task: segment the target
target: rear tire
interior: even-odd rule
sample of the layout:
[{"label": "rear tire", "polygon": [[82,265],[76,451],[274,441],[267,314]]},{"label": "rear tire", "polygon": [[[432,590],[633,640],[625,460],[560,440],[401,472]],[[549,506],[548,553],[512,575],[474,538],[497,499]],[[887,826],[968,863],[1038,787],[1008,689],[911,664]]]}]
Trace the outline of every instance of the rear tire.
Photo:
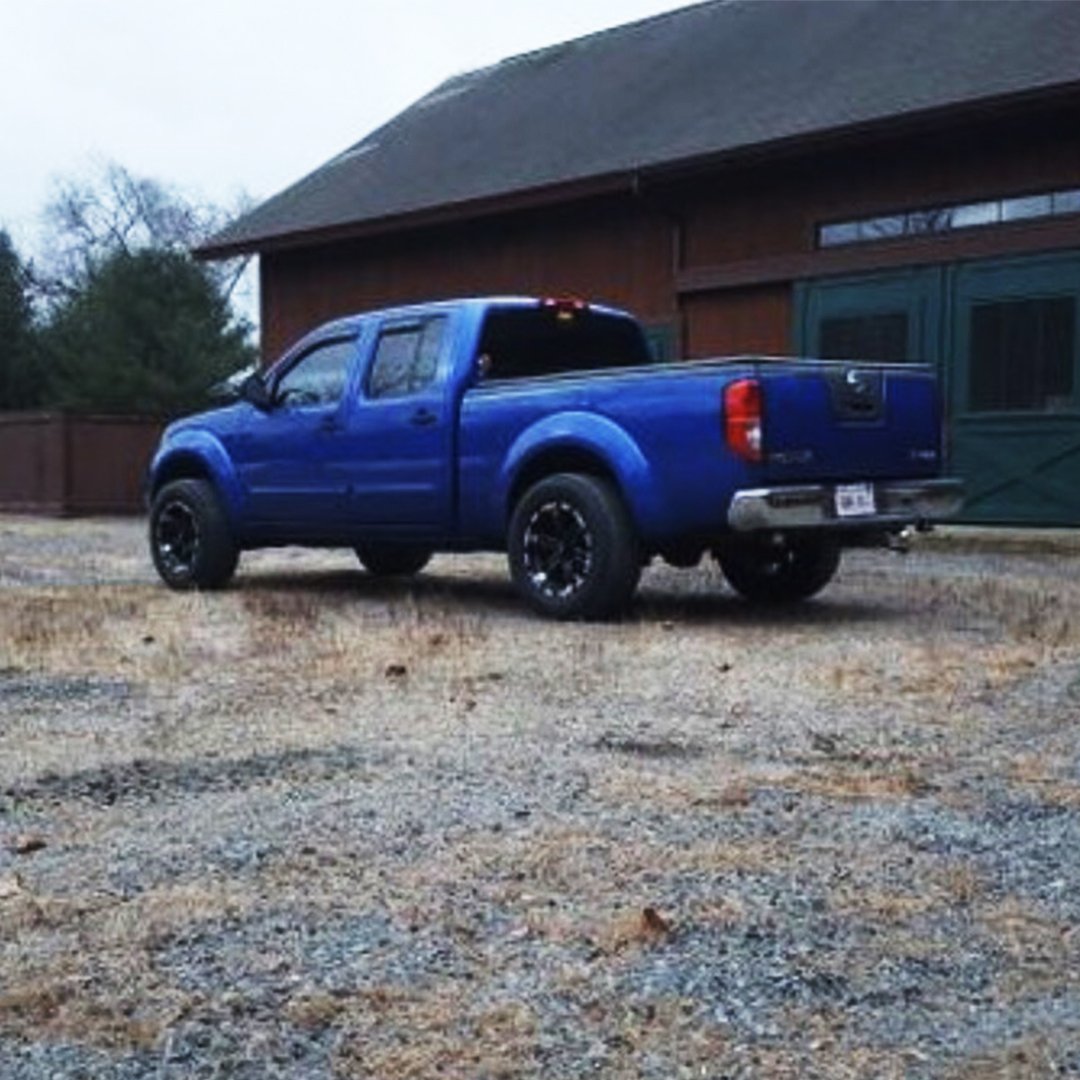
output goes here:
[{"label": "rear tire", "polygon": [[820,539],[785,539],[777,543],[749,543],[719,551],[716,558],[729,584],[747,600],[764,604],[782,604],[798,602],[817,594],[832,580],[840,565],[841,555],[839,547],[833,541]]},{"label": "rear tire", "polygon": [[164,485],[154,498],[150,511],[149,538],[152,558],[157,572],[166,585],[176,590],[215,589],[224,587],[235,573],[239,557],[239,550],[232,536],[226,516],[214,488],[208,481],[200,479],[182,479]]},{"label": "rear tire", "polygon": [[619,494],[608,481],[589,475],[565,473],[553,475],[534,484],[519,501],[511,517],[508,538],[508,560],[512,578],[520,594],[539,613],[559,619],[605,619],[626,609],[641,576],[641,558],[633,523]]},{"label": "rear tire", "polygon": [[360,562],[369,573],[377,577],[387,577],[410,576],[422,570],[431,559],[432,553],[429,549],[400,544],[376,543],[364,543],[356,546],[355,551]]}]

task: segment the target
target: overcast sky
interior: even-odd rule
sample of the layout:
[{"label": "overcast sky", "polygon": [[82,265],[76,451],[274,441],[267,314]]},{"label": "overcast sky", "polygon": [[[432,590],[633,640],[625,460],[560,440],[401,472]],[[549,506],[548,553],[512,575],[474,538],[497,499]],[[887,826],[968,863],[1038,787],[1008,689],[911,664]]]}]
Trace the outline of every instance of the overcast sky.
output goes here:
[{"label": "overcast sky", "polygon": [[0,176],[0,226],[9,230],[24,253],[32,253],[39,215],[57,177],[85,175],[104,162],[116,161],[136,173],[172,183],[191,196],[232,207],[242,191],[258,199],[272,195],[366,134],[450,75],[492,63],[508,56],[685,5],[684,0],[219,0],[0,0]]}]

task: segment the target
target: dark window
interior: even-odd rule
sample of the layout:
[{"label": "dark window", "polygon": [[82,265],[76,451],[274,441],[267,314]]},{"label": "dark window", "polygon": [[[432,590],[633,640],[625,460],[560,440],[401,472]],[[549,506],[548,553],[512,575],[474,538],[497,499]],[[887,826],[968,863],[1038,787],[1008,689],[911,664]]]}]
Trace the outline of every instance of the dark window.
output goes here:
[{"label": "dark window", "polygon": [[904,312],[824,318],[821,322],[819,355],[826,359],[855,360],[874,360],[888,362],[902,362],[908,360],[908,317]]},{"label": "dark window", "polygon": [[418,322],[385,329],[379,337],[368,383],[368,397],[381,398],[406,396],[422,389],[434,381],[443,340],[446,321],[444,317],[438,316]]},{"label": "dark window", "polygon": [[349,366],[355,352],[355,340],[349,339],[323,343],[305,354],[277,381],[276,398],[281,404],[304,407],[334,404],[340,399],[347,381]]},{"label": "dark window", "polygon": [[975,411],[1045,411],[1068,407],[1072,402],[1076,337],[1076,303],[1073,297],[1014,300],[976,304],[971,308],[971,345],[969,379],[969,407]]},{"label": "dark window", "polygon": [[676,360],[676,352],[674,328],[669,324],[654,324],[643,327],[643,332],[650,357],[654,363],[667,363]]},{"label": "dark window", "polygon": [[569,372],[644,365],[653,361],[649,345],[639,324],[628,317],[600,312],[577,306],[541,305],[534,308],[520,307],[492,310],[485,321],[478,353],[489,358],[485,363],[488,379],[511,379],[541,376]]}]

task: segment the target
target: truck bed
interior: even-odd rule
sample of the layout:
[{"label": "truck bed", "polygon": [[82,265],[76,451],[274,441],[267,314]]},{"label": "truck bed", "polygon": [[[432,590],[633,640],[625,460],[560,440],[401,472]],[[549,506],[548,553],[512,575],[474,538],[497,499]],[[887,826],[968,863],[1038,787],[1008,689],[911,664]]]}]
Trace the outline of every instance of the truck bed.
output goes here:
[{"label": "truck bed", "polygon": [[[589,444],[595,419],[610,421],[612,438],[620,444],[624,465],[638,478],[629,496],[641,535],[659,543],[672,535],[721,533],[728,528],[728,510],[735,490],[762,486],[930,478],[941,470],[940,419],[933,373],[925,366],[790,360],[741,356],[484,383],[467,391],[462,399],[459,442],[461,517],[493,535],[504,529],[507,492],[505,465],[529,450],[515,445],[542,424],[545,453],[558,446],[570,453]],[[725,442],[723,404],[725,387],[739,379],[755,379],[762,387],[762,460],[739,460]]]}]

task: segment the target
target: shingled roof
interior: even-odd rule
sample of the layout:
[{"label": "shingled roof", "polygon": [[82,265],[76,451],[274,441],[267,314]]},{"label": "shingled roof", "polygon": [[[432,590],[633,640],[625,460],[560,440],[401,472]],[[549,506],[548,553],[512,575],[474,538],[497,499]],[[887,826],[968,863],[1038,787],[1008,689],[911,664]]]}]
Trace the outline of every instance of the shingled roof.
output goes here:
[{"label": "shingled roof", "polygon": [[722,0],[693,6],[512,58],[487,68],[451,78],[386,124],[314,172],[229,225],[200,251],[210,257],[260,250],[447,211],[463,214],[493,209],[509,197],[550,196],[568,185],[604,189],[638,182],[652,171],[945,109],[1080,85],[1080,2],[897,0]]}]

